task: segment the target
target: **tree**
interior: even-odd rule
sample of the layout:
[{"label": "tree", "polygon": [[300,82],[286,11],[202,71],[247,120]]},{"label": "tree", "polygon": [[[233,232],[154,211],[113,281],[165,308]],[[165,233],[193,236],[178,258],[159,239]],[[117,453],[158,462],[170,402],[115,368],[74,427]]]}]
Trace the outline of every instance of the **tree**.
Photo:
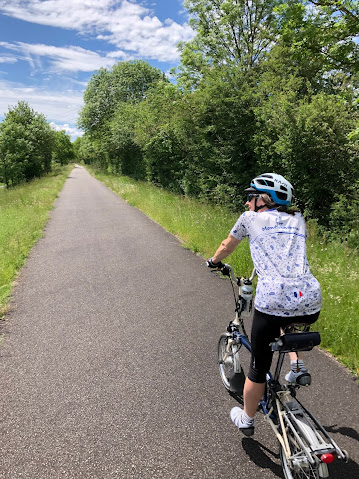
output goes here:
[{"label": "tree", "polygon": [[101,164],[102,168],[115,172],[125,172],[139,178],[144,176],[140,171],[141,153],[133,140],[133,121],[132,116],[136,111],[136,105],[145,99],[148,91],[154,84],[168,80],[164,79],[162,72],[145,61],[132,61],[130,62],[119,62],[110,70],[102,69],[92,77],[84,95],[85,104],[80,113],[78,124],[85,130],[86,144],[92,143],[92,149],[97,152],[95,162]]},{"label": "tree", "polygon": [[97,164],[98,159],[98,155],[96,149],[95,144],[90,135],[84,135],[83,137],[79,137],[75,140],[74,145],[74,149],[76,161],[80,162],[82,161],[86,164]]},{"label": "tree", "polygon": [[26,135],[24,125],[15,124],[10,122],[0,124],[0,157],[1,161],[0,180],[5,183],[8,188],[11,185],[15,185],[25,180],[25,163],[27,160],[27,154],[29,147],[28,143],[25,138]]},{"label": "tree", "polygon": [[181,60],[182,64],[179,69],[179,77],[183,84],[190,85],[190,79],[196,85],[205,72],[217,66],[225,67],[234,65],[244,71],[248,71],[253,68],[265,57],[275,38],[274,34],[275,18],[274,8],[279,0],[186,0],[185,4],[191,15],[190,24],[197,34],[193,40],[179,45],[181,52]]},{"label": "tree", "polygon": [[84,94],[84,100],[85,104],[79,115],[78,125],[86,132],[94,134],[102,129],[106,123],[112,119],[115,112],[121,103],[136,103],[144,99],[147,91],[154,82],[162,80],[163,76],[162,72],[145,61],[131,61],[127,62],[119,62],[110,70],[103,68],[97,73],[92,76]]},{"label": "tree", "polygon": [[359,23],[359,7],[357,1],[349,0],[308,0],[313,4],[317,6],[329,8],[335,13],[340,12],[347,21],[358,27]]},{"label": "tree", "polygon": [[187,0],[184,4],[188,7],[196,36],[189,42],[181,45],[181,64],[176,85],[163,81],[160,72],[152,70],[142,62],[121,62],[110,71],[102,70],[91,80],[85,95],[85,104],[80,121],[86,132],[81,141],[89,161],[94,161],[104,169],[145,179],[184,195],[192,195],[238,209],[242,202],[241,192],[253,177],[266,170],[281,173],[294,183],[298,203],[309,216],[317,218],[321,224],[328,226],[334,217],[339,218],[340,205],[346,204],[350,182],[358,176],[358,134],[357,106],[359,48],[355,40],[357,11],[349,0],[316,0],[317,6],[309,5],[309,0]]},{"label": "tree", "polygon": [[19,101],[16,107],[10,108],[3,121],[0,125],[0,141],[1,177],[7,186],[18,184],[22,181],[38,177],[51,170],[51,162],[54,133],[42,114],[36,113],[25,101]]},{"label": "tree", "polygon": [[[305,78],[310,82],[312,88],[317,91],[325,89],[331,83],[331,78],[340,72],[351,78],[358,72],[359,60],[359,47],[355,39],[359,32],[359,22],[355,25],[352,21],[348,21],[336,12],[335,9],[324,6],[313,7],[308,9],[307,2],[289,1],[275,8],[278,16],[278,38],[270,53],[270,57],[275,58],[277,62],[283,62],[291,71],[295,68],[296,74]],[[327,3],[341,3],[332,1]]]},{"label": "tree", "polygon": [[251,140],[255,126],[253,107],[254,96],[250,84],[250,74],[245,75],[235,67],[224,74],[221,67],[212,71],[195,91],[183,91],[176,86],[169,84],[159,84],[149,92],[146,100],[139,105],[139,114],[135,129],[136,140],[143,151],[147,177],[150,181],[182,194],[193,195],[236,207],[242,200],[238,192],[251,178],[254,173],[255,160]]},{"label": "tree", "polygon": [[68,164],[72,160],[74,159],[74,151],[70,136],[63,130],[59,131],[54,131],[54,138],[53,161],[62,165]]},{"label": "tree", "polygon": [[294,185],[297,204],[303,209],[308,217],[316,218],[321,225],[328,226],[330,209],[342,195],[347,196],[350,187],[358,178],[358,150],[350,135],[356,125],[355,115],[352,107],[334,96],[330,96],[323,93],[297,101],[293,84],[286,90],[278,91],[264,104],[259,107],[257,112],[258,130],[255,136],[256,150],[261,170],[275,171],[287,177]]}]

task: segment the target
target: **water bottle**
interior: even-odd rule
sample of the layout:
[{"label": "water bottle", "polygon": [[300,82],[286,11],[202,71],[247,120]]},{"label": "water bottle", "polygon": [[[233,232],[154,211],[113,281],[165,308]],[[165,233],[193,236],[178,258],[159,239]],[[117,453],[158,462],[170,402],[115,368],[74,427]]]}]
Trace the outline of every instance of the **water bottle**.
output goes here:
[{"label": "water bottle", "polygon": [[244,318],[250,316],[252,308],[252,304],[253,292],[252,282],[249,280],[244,280],[244,284],[241,288],[242,304],[242,311],[241,316]]}]

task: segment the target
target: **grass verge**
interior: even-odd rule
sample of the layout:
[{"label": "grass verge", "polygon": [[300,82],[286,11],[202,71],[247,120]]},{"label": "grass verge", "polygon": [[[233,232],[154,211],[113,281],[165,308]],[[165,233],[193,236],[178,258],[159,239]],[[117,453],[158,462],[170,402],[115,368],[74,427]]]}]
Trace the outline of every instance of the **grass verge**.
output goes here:
[{"label": "grass verge", "polygon": [[[357,286],[359,282],[359,257],[356,251],[351,250],[339,242],[325,243],[318,237],[316,230],[312,226],[307,244],[309,261],[313,273],[321,283],[323,296],[323,308],[317,325],[322,337],[322,347],[336,357],[355,374],[359,376],[359,298],[357,292]],[[89,172],[130,204],[139,209],[181,240],[184,246],[205,257],[211,256],[228,233],[237,219],[238,215],[215,206],[201,203],[197,200],[180,197],[145,182],[138,182],[127,177],[117,176],[98,171],[96,168],[85,165]],[[252,268],[248,242],[244,240],[228,260],[238,275],[249,275]]]},{"label": "grass verge", "polygon": [[54,202],[63,186],[65,181],[74,165],[68,165],[63,167],[55,166],[52,172],[45,177],[9,189],[1,188],[0,195],[0,317],[5,313],[8,300],[17,274],[23,265],[32,247],[42,235]]}]

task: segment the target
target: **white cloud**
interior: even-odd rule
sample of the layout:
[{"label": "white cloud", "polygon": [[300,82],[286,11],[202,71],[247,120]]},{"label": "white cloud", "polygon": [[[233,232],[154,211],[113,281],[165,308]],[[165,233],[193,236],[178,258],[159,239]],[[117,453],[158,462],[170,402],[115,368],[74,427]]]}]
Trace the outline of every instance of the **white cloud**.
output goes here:
[{"label": "white cloud", "polygon": [[[58,0],[14,0],[10,2],[6,0],[0,0],[0,13],[23,20],[34,23],[75,30],[85,34],[95,34],[98,39],[105,40],[128,54],[133,55],[137,58],[165,61],[173,61],[179,58],[176,46],[179,41],[186,41],[193,37],[193,31],[187,23],[181,25],[169,19],[162,22],[152,14],[151,10],[137,3],[126,0]],[[62,60],[58,65],[68,67],[67,63]]]},{"label": "white cloud", "polygon": [[13,57],[4,56],[0,56],[0,63],[16,63],[17,61],[17,59]]},{"label": "white cloud", "polygon": [[2,93],[0,96],[0,114],[6,114],[9,108],[17,105],[18,101],[26,101],[36,112],[44,114],[47,120],[57,123],[65,122],[69,124],[75,124],[78,116],[78,112],[81,108],[83,104],[83,100],[82,93],[70,90],[64,91],[55,91],[32,87],[27,87],[23,85],[0,80],[0,89]]},{"label": "white cloud", "polygon": [[64,124],[58,124],[54,122],[50,122],[50,126],[56,131],[64,131],[67,133],[66,134],[70,135],[73,140],[79,137],[83,136],[84,132],[74,127],[73,127],[66,123]]},{"label": "white cloud", "polygon": [[43,57],[48,58],[50,62],[50,71],[56,72],[63,71],[80,71],[89,72],[97,70],[101,67],[111,67],[116,62],[113,58],[99,55],[98,53],[75,46],[65,47],[58,47],[41,44],[29,44],[21,42],[16,42],[12,43],[6,42],[0,42],[1,47],[17,52],[19,59],[28,61],[31,67],[38,70],[42,67],[40,59]]}]

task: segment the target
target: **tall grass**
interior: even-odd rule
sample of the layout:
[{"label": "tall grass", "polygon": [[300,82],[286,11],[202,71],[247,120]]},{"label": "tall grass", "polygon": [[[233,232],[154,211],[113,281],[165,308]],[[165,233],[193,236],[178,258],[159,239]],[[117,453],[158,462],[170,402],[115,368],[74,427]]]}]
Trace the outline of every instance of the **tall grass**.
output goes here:
[{"label": "tall grass", "polygon": [[308,256],[312,271],[321,283],[323,298],[323,307],[318,323],[322,338],[321,346],[338,358],[344,364],[359,376],[359,297],[358,293],[359,275],[359,256],[357,250],[348,249],[345,244],[338,241],[327,242],[316,235],[315,228],[309,230],[311,234],[308,241]]},{"label": "tall grass", "polygon": [[73,166],[69,165],[63,167],[55,167],[52,173],[43,178],[37,179],[10,189],[0,188],[0,316],[4,313],[6,304],[12,289],[13,282],[18,272],[23,265],[32,247],[41,236],[54,202]]},{"label": "tall grass", "polygon": [[[320,318],[316,324],[322,336],[322,347],[334,355],[345,365],[359,375],[359,299],[358,295],[359,271],[359,258],[357,252],[349,249],[343,244],[339,242],[325,243],[317,234],[315,227],[311,226],[307,244],[308,254],[312,272],[321,283],[323,295],[323,307]],[[144,182],[137,182],[126,177],[115,176],[99,171],[92,167],[86,166],[91,173],[116,193],[180,239],[184,246],[207,258],[211,256],[228,233],[237,219],[238,215],[215,206],[201,203],[196,200],[177,196]],[[252,265],[247,241],[243,241],[228,260],[240,275],[249,275]]]}]

